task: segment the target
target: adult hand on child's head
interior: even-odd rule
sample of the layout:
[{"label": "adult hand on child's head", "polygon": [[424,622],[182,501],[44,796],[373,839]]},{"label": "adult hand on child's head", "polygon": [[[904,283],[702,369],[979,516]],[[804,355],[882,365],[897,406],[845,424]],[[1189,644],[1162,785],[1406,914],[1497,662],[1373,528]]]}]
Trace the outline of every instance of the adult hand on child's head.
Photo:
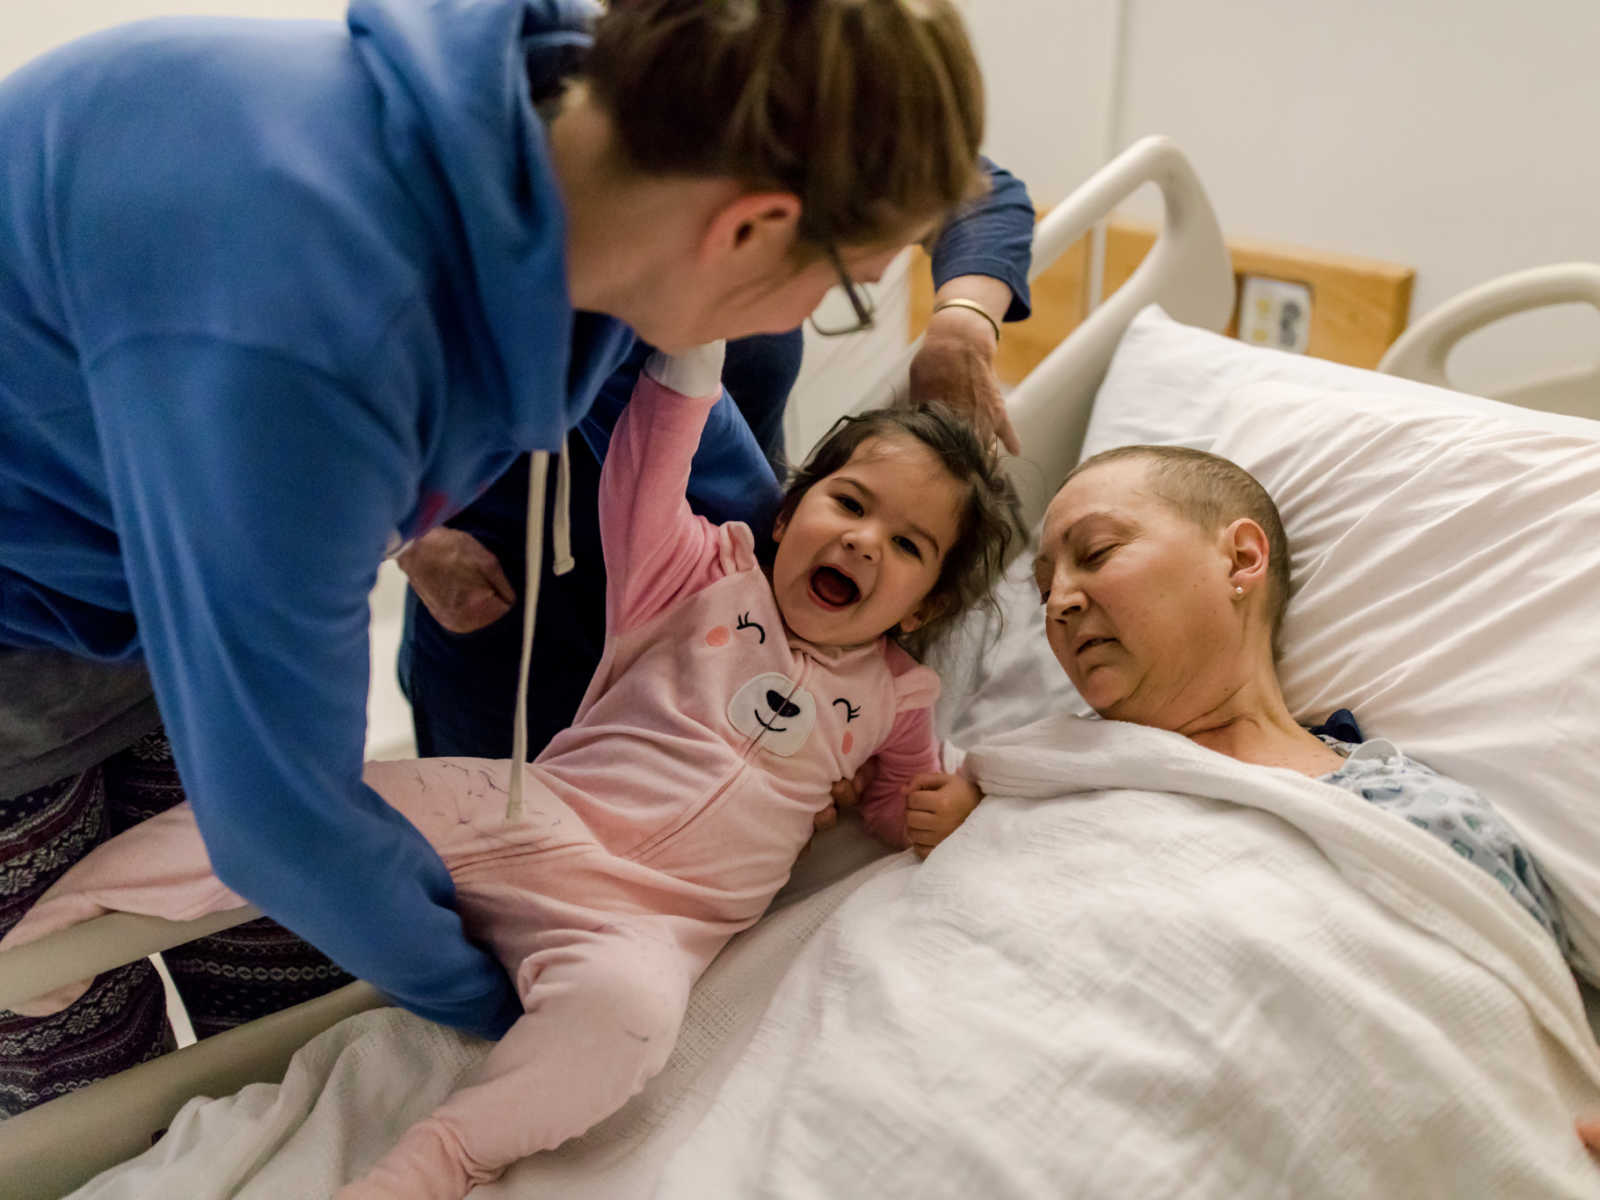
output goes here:
[{"label": "adult hand on child's head", "polygon": [[[966,306],[951,306],[932,314],[921,347],[910,366],[910,392],[915,404],[942,403],[960,413],[968,414],[981,438],[998,438],[1010,453],[1020,453],[1020,444],[1008,416],[994,367],[998,339],[994,322]],[[984,276],[968,276],[952,280],[938,291],[936,302],[960,297],[978,303],[987,312],[1004,314],[1011,297],[1008,286]]]},{"label": "adult hand on child's head", "polygon": [[915,776],[908,787],[906,820],[908,841],[919,858],[924,858],[941,842],[957,829],[982,800],[982,792],[971,780],[959,775],[934,773]]},{"label": "adult hand on child's head", "polygon": [[502,618],[516,600],[516,593],[495,556],[472,535],[446,527],[435,528],[416,540],[396,558],[425,607],[446,630],[459,634],[474,632]]}]

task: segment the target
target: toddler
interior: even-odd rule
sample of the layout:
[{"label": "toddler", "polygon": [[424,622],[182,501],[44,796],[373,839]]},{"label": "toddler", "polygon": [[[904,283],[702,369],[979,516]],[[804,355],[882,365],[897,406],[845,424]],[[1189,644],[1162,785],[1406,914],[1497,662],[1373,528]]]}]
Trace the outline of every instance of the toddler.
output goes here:
[{"label": "toddler", "polygon": [[[841,423],[791,483],[773,527],[771,564],[759,560],[753,531],[741,522],[716,526],[690,512],[683,494],[702,424],[720,393],[721,345],[650,361],[615,432],[601,473],[600,518],[607,572],[607,647],[576,718],[524,772],[518,814],[508,817],[506,764],[483,759],[369,763],[364,779],[436,847],[455,879],[457,907],[468,934],[493,949],[513,978],[525,1011],[473,1076],[342,1196],[460,1197],[519,1158],[559,1144],[614,1112],[666,1063],[694,980],[732,935],[754,923],[783,884],[838,781],[863,777],[859,810],[875,837],[925,853],[970,812],[970,791],[940,771],[931,708],[940,684],[896,639],[924,636],[988,594],[1004,560],[1016,503],[992,453],[967,429],[934,411],[883,410]],[[49,890],[0,947],[15,945],[112,909],[185,919],[243,904],[213,876],[187,804],[139,825],[97,849]],[[81,985],[33,1002],[33,1012],[71,1002]]]}]

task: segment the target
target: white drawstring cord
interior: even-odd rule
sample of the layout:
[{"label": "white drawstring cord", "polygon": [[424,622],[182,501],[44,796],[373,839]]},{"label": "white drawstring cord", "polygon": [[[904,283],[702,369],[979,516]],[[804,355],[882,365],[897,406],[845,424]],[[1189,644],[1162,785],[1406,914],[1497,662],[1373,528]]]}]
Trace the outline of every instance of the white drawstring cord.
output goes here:
[{"label": "white drawstring cord", "polygon": [[526,720],[527,688],[538,594],[542,573],[544,498],[549,456],[547,451],[532,452],[529,475],[529,491],[525,537],[525,573],[523,629],[519,662],[512,759],[510,767],[509,794],[506,816],[508,821],[520,819],[523,809],[523,767],[526,760],[527,742]]},{"label": "white drawstring cord", "polygon": [[575,567],[575,560],[571,553],[570,514],[571,476],[567,441],[564,437],[558,465],[556,492],[556,504],[553,526],[553,570],[555,575],[560,576],[569,572]]},{"label": "white drawstring cord", "polygon": [[[519,819],[523,811],[524,768],[527,755],[527,731],[526,716],[532,648],[542,571],[545,486],[550,454],[545,451],[534,451],[531,457],[525,541],[525,575],[523,627],[518,672],[518,682],[506,818],[509,822]],[[556,502],[553,531],[554,573],[562,576],[576,565],[570,547],[570,467],[565,438],[558,462]]]}]

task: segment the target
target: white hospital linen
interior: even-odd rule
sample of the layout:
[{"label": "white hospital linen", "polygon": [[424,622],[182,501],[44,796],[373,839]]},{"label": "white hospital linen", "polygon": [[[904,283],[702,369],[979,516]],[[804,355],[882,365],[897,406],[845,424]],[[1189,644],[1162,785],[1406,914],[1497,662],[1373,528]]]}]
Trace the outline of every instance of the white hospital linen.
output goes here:
[{"label": "white hospital linen", "polygon": [[1600,1060],[1571,977],[1550,939],[1495,881],[1422,832],[1341,790],[1291,773],[1247,767],[1164,731],[1063,716],[975,749],[968,762],[990,794],[971,820],[920,867],[884,873],[854,893],[791,969],[738,1067],[666,1174],[662,1197],[1035,1196],[1600,1196],[1600,1174],[1570,1129],[1574,1113],[1600,1112]]},{"label": "white hospital linen", "polygon": [[[1494,880],[1421,831],[1346,792],[1293,774],[1246,767],[1165,732],[1061,716],[980,746],[970,762],[992,795],[924,864],[906,853],[876,862],[754,927],[729,947],[696,988],[679,1046],[664,1072],[631,1105],[578,1141],[516,1165],[484,1199],[680,1197],[1158,1197],[1600,1196],[1600,1174],[1571,1131],[1574,1115],[1600,1113],[1600,1059],[1572,982],[1551,940]],[[286,1084],[187,1106],[162,1144],[77,1194],[94,1200],[239,1195],[247,1198],[326,1195],[367,1147],[434,1103],[483,1047],[393,1010],[347,1020],[297,1055]]]}]

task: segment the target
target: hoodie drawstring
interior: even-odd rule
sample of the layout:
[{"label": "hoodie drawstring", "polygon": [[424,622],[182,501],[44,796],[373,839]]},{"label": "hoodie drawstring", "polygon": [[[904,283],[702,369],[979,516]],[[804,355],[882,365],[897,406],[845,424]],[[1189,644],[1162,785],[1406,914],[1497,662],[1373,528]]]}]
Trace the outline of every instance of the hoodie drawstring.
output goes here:
[{"label": "hoodie drawstring", "polygon": [[[525,549],[524,611],[508,800],[506,815],[507,821],[519,819],[523,811],[523,779],[527,753],[526,715],[531,657],[539,591],[542,575],[545,489],[550,453],[539,449],[531,454]],[[570,464],[565,436],[558,459],[556,496],[552,532],[554,556],[553,571],[558,576],[568,573],[576,565],[571,550],[570,523]]]},{"label": "hoodie drawstring", "polygon": [[553,573],[559,577],[569,572],[576,566],[571,551],[570,517],[571,475],[567,441],[565,435],[557,467],[556,504],[553,523]]}]

